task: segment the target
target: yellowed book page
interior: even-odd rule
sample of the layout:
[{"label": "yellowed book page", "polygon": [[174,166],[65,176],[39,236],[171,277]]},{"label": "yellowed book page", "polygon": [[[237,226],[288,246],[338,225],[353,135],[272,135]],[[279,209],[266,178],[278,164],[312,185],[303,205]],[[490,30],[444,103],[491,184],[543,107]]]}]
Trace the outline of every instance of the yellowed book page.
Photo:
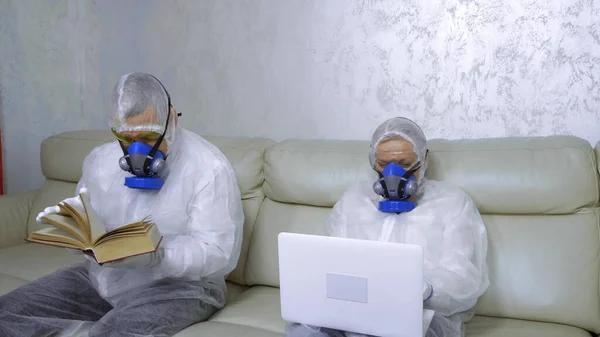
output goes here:
[{"label": "yellowed book page", "polygon": [[137,236],[149,236],[151,231],[156,231],[160,238],[160,234],[155,224],[147,221],[148,222],[143,223],[143,227],[138,229],[119,232],[110,232],[95,242],[95,246],[99,246],[104,242],[118,238],[132,237]]},{"label": "yellowed book page", "polygon": [[77,208],[65,202],[62,202],[58,204],[58,206],[61,211],[59,214],[63,214],[64,212],[64,215],[69,216],[73,218],[79,223],[85,223],[86,221],[86,216],[85,214],[80,212]]},{"label": "yellowed book page", "polygon": [[30,237],[29,237],[25,239],[27,240],[26,241],[33,243],[35,243],[52,246],[60,248],[66,248],[82,250],[82,252],[84,248],[72,245],[68,243],[58,242],[43,240],[34,239]]},{"label": "yellowed book page", "polygon": [[144,236],[148,236],[149,229],[144,231],[128,232],[120,233],[114,234],[116,235],[105,236],[96,241],[95,246],[99,246],[103,244],[104,242],[120,238],[133,237]]},{"label": "yellowed book page", "polygon": [[104,226],[103,222],[97,215],[91,206],[89,199],[86,194],[80,194],[81,199],[87,216],[87,222],[89,226],[91,242],[95,242],[107,232]]},{"label": "yellowed book page", "polygon": [[150,217],[151,216],[146,216],[146,217],[119,227],[115,228],[106,234],[107,235],[111,234],[112,233],[124,232],[128,231],[137,230],[141,228],[145,228],[148,225],[153,223],[153,222]]},{"label": "yellowed book page", "polygon": [[146,231],[146,227],[148,227],[147,225],[143,223],[139,223],[138,225],[134,226],[121,227],[113,229],[113,230],[105,234],[103,237],[118,235],[118,234],[125,233],[133,232]]},{"label": "yellowed book page", "polygon": [[147,232],[150,226],[144,226],[146,227],[137,228],[133,230],[121,231],[112,232],[107,235],[106,235],[102,238],[119,237],[123,235],[135,234],[136,235],[143,234]]},{"label": "yellowed book page", "polygon": [[158,230],[154,230],[147,235],[133,237],[117,238],[104,242],[100,245],[93,248],[94,255],[98,263],[100,264],[129,257],[152,252],[156,250],[156,248],[161,240],[160,233],[157,237]]},{"label": "yellowed book page", "polygon": [[125,234],[128,236],[133,235],[140,235],[146,233],[151,225],[154,225],[150,222],[137,222],[139,223],[130,224],[114,229],[111,231],[106,233],[102,236],[96,240],[95,245],[99,245],[100,243],[105,241],[113,237],[120,237]]},{"label": "yellowed book page", "polygon": [[112,230],[111,232],[115,232],[132,230],[143,227],[147,224],[152,222],[148,220],[147,221],[148,217],[144,218],[136,221],[119,227]]},{"label": "yellowed book page", "polygon": [[44,216],[43,215],[42,220],[72,234],[76,237],[78,241],[85,245],[90,246],[91,244],[87,239],[86,234],[80,229],[78,224],[75,219],[69,216],[65,216],[57,214],[48,214]]},{"label": "yellowed book page", "polygon": [[84,249],[88,247],[81,242],[73,235],[65,231],[55,227],[45,227],[31,234],[28,239],[34,242],[50,244],[67,248],[77,248]]},{"label": "yellowed book page", "polygon": [[87,223],[87,214],[83,213],[77,208],[65,202],[61,202],[58,206],[63,211],[69,214],[77,223],[87,239],[88,242],[91,242],[90,237],[89,227]]}]

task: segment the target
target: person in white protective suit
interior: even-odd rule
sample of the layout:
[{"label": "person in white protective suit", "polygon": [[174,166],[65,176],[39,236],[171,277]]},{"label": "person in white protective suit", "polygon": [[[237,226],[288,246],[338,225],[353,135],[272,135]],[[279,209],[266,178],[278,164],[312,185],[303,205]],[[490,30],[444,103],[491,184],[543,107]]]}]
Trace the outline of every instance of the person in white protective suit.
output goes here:
[{"label": "person in white protective suit", "polygon": [[[0,336],[73,336],[79,334],[107,337],[116,336],[170,336],[190,325],[206,320],[226,302],[225,276],[236,266],[240,252],[244,216],[236,176],[226,157],[214,146],[199,136],[178,126],[178,118],[166,90],[154,76],[142,73],[133,73],[122,76],[114,88],[110,110],[110,126],[118,140],[97,147],[87,156],[83,164],[82,176],[76,188],[76,195],[82,192],[89,196],[92,206],[108,230],[149,215],[157,225],[164,238],[156,252],[128,258],[99,266],[91,257],[83,264],[60,270],[30,283],[0,297]],[[122,166],[128,148],[135,142],[148,145],[167,157],[161,165],[151,165],[164,184],[159,189],[141,189],[124,186],[125,178],[133,175]],[[56,207],[47,207],[38,217],[57,211]],[[140,165],[129,157],[126,162],[135,167]]]},{"label": "person in white protective suit", "polygon": [[[385,200],[380,185],[369,182],[360,182],[348,189],[334,207],[327,223],[326,234],[330,236],[421,245],[424,251],[424,283],[423,290],[424,308],[436,311],[426,334],[427,337],[454,337],[465,336],[465,323],[475,315],[473,309],[478,299],[489,286],[488,271],[486,260],[487,250],[487,234],[481,217],[471,198],[463,191],[444,182],[429,180],[424,177],[427,166],[427,149],[425,135],[415,123],[405,118],[392,118],[380,125],[373,134],[369,158],[371,166],[382,177],[390,163],[400,166],[403,172],[413,173],[413,194],[405,201],[414,202],[413,210],[397,212],[382,212],[379,202]],[[323,336],[356,336],[358,334],[291,323],[286,326],[286,336],[292,337]]]}]

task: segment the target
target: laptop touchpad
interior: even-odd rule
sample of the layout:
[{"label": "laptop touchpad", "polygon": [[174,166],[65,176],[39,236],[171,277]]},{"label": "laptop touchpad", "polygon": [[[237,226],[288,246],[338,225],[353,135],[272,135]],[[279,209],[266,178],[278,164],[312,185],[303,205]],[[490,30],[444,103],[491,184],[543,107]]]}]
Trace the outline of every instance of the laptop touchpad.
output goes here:
[{"label": "laptop touchpad", "polygon": [[368,303],[368,285],[367,278],[354,276],[330,273],[326,273],[326,295],[328,298],[355,302],[364,303]]}]

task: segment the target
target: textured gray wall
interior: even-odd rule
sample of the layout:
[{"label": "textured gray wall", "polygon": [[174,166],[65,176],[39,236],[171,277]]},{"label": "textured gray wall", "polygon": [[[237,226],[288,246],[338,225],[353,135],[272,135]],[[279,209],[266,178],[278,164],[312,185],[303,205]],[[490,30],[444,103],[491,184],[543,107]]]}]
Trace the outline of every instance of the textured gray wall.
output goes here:
[{"label": "textured gray wall", "polygon": [[429,137],[461,138],[561,134],[575,134],[594,143],[600,138],[600,1],[592,0],[480,0],[476,1],[428,0],[379,1],[339,0],[246,0],[156,1],[0,0],[0,84],[4,89],[4,144],[7,191],[16,192],[38,187],[43,180],[39,167],[39,144],[46,136],[72,129],[107,128],[106,112],[110,90],[120,74],[142,70],[156,74],[170,90],[177,108],[184,113],[183,125],[202,134],[265,136],[279,140],[292,137],[317,138],[367,139],[378,123],[392,116],[408,116],[422,125]]}]

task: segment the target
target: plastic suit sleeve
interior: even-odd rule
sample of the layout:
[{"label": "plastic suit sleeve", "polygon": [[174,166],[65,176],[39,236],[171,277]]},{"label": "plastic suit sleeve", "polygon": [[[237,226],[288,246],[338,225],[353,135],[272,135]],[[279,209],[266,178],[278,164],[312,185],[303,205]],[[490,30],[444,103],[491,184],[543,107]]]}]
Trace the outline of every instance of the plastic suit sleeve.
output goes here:
[{"label": "plastic suit sleeve", "polygon": [[225,276],[217,273],[227,268],[234,247],[236,224],[234,218],[235,206],[230,203],[239,202],[239,198],[228,194],[234,183],[228,175],[216,170],[212,179],[205,179],[201,180],[194,198],[189,207],[190,221],[187,234],[165,236],[164,257],[159,267],[168,273],[162,277],[218,277]]},{"label": "plastic suit sleeve", "polygon": [[82,190],[87,190],[87,186],[86,188],[84,181],[83,183],[83,177],[78,183],[76,187],[75,194],[73,195],[78,196]]},{"label": "plastic suit sleeve", "polygon": [[335,204],[327,220],[327,224],[325,229],[325,233],[327,236],[344,238],[348,237],[345,228],[344,224],[348,223],[344,211],[345,200],[344,196]]},{"label": "plastic suit sleeve", "polygon": [[446,316],[465,311],[474,307],[479,297],[487,286],[487,266],[485,262],[487,247],[487,240],[486,231],[481,217],[474,204],[468,196],[464,194],[460,203],[458,203],[453,216],[448,216],[449,223],[445,224],[442,234],[442,244],[440,258],[435,267],[430,270],[426,268],[424,274],[425,281],[431,284],[434,290],[434,295],[427,301],[427,306]]}]

